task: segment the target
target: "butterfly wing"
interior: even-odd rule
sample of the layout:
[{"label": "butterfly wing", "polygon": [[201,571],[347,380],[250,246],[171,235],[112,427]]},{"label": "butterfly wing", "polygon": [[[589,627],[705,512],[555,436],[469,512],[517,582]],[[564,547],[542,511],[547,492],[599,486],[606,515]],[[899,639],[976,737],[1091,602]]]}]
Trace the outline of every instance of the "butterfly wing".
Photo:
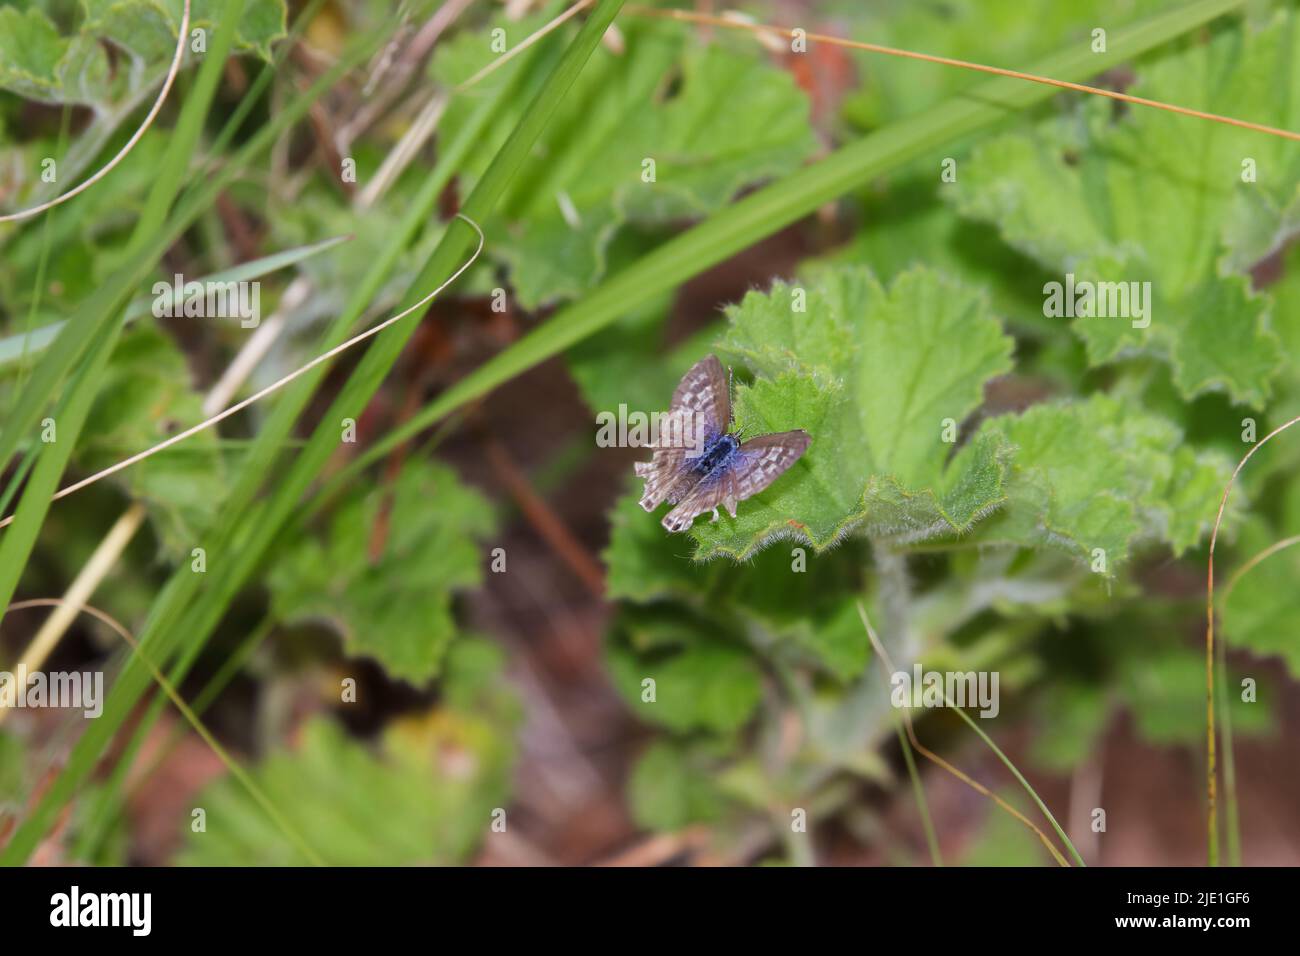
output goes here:
[{"label": "butterfly wing", "polygon": [[675,504],[689,491],[694,477],[685,461],[685,448],[662,448],[656,450],[650,462],[639,462],[634,465],[635,474],[645,480],[644,491],[639,503],[648,512],[653,512],[664,500]]},{"label": "butterfly wing", "polygon": [[723,496],[731,486],[733,477],[729,474],[723,474],[719,479],[706,481],[702,480],[695,483],[681,500],[662,520],[663,527],[670,532],[678,532],[687,530],[697,516],[718,507],[723,501]]},{"label": "butterfly wing", "polygon": [[664,527],[671,532],[687,530],[698,515],[723,505],[734,519],[738,502],[749,498],[765,489],[798,460],[810,445],[811,437],[802,429],[759,436],[741,444],[733,463],[714,480],[698,482],[681,501],[663,520]]},{"label": "butterfly wing", "polygon": [[709,355],[695,364],[683,377],[674,393],[669,413],[688,412],[698,417],[703,432],[706,437],[719,434],[726,431],[730,425],[731,417],[729,386],[725,370],[715,355]]},{"label": "butterfly wing", "polygon": [[[763,491],[796,462],[811,444],[811,435],[800,429],[789,431],[758,436],[742,443],[739,450],[739,460],[734,470],[735,481],[734,501],[744,500]],[[727,508],[734,518],[734,502]]]},{"label": "butterfly wing", "polygon": [[673,395],[664,430],[672,439],[657,447],[650,462],[636,463],[634,472],[645,480],[645,489],[639,504],[647,511],[652,511],[664,501],[676,504],[688,494],[698,479],[691,469],[691,461],[709,439],[725,431],[729,425],[731,415],[729,389],[725,371],[716,356],[710,355],[695,364],[683,377]]}]

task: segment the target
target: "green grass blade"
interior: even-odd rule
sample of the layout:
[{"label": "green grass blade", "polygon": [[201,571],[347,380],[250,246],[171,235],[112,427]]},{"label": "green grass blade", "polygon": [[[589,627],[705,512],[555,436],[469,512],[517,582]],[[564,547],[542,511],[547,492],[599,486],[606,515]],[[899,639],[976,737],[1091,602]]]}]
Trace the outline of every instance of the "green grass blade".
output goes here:
[{"label": "green grass blade", "polygon": [[1078,867],[1086,867],[1086,863],[1046,805],[1014,764],[969,715],[945,694],[945,703],[973,730],[1008,769],[1028,794],[1052,827],[1070,854]]},{"label": "green grass blade", "polygon": [[922,825],[932,863],[937,869],[944,866],[938,839],[929,810],[924,787],[916,763],[911,744],[906,735],[901,719],[896,713],[892,715],[897,736],[911,783],[919,817]]},{"label": "green grass blade", "polygon": [[[382,381],[413,330],[417,316],[398,324],[377,338],[307,444],[295,457],[289,475],[278,481],[272,501],[252,518],[222,520],[226,527],[241,526],[246,532],[229,546],[224,538],[209,547],[209,556],[222,553],[230,546],[237,558],[224,566],[228,571],[217,577],[212,589],[192,606],[177,604],[176,612],[188,615],[172,625],[176,633],[205,636],[217,625],[225,606],[252,573],[259,557],[274,543],[279,528],[288,521],[301,496],[338,446],[338,418],[358,414]],[[517,169],[526,161],[533,143],[614,16],[623,0],[603,0],[555,67],[530,108],[462,207],[464,213],[477,221],[486,219]],[[460,220],[453,222],[396,309],[407,309],[454,271],[469,253],[469,243],[478,237]],[[269,442],[291,426],[298,409],[283,402],[258,439]],[[449,149],[449,158],[458,164],[477,138],[473,131],[485,125],[494,107],[478,114],[476,124]],[[429,208],[456,167],[448,163],[421,196]],[[246,464],[245,477],[252,476],[239,498],[247,500],[260,485],[261,466]],[[325,369],[313,376],[305,376],[297,398],[299,409]],[[380,285],[378,276],[364,298],[354,300],[353,319]],[[180,667],[186,668],[199,646],[197,640],[186,651]],[[352,323],[336,322],[335,334],[341,340]]]},{"label": "green grass blade", "polygon": [[278,44],[270,62],[265,64],[236,107],[207,151],[210,156],[221,156],[257,103],[261,95],[269,85],[282,63],[325,2],[325,0],[311,0],[296,17],[287,35]]},{"label": "green grass blade", "polygon": [[142,251],[162,226],[173,203],[184,185],[209,109],[224,71],[226,60],[231,53],[244,5],[244,0],[226,0],[213,35],[211,47],[205,56],[192,89],[188,93],[177,122],[169,135],[167,150],[127,247],[126,259]]},{"label": "green grass blade", "polygon": [[[6,463],[24,440],[30,440],[41,410],[47,407],[59,382],[80,356],[81,343],[90,341],[110,314],[123,308],[169,246],[212,204],[216,196],[248,168],[254,158],[266,150],[283,131],[304,117],[309,107],[349,71],[367,59],[383,37],[378,31],[359,38],[338,60],[246,142],[226,165],[214,172],[183,198],[164,228],[154,236],[148,247],[107,280],[98,294],[82,302],[27,384],[19,404],[0,430],[0,463]],[[215,56],[210,46],[208,58]],[[76,354],[64,354],[76,348]]]},{"label": "green grass blade", "polygon": [[[376,31],[360,38],[305,90],[297,95],[244,145],[228,164],[208,177],[205,183],[181,202],[163,230],[133,265],[109,281],[104,297],[120,288],[124,300],[174,241],[255,158],[270,147],[280,133],[302,119],[310,107],[344,75],[370,57],[383,38],[382,32]],[[26,859],[52,819],[51,814],[69,798],[76,780],[82,779],[92,768],[122,719],[110,723],[97,720],[74,751],[81,763],[78,767],[71,760],[53,789],[47,806],[44,801],[18,828],[0,854],[0,864],[14,865]],[[84,325],[98,317],[96,305],[90,303],[77,312]],[[178,592],[177,579],[172,579],[158,598],[160,603]],[[74,325],[74,319],[55,345],[64,340]],[[106,733],[88,741],[101,726]],[[7,429],[0,436],[0,444],[9,436]]]},{"label": "green grass blade", "polygon": [[[390,238],[318,345],[317,352],[327,351],[345,338],[383,286],[401,256],[432,213],[439,196],[470,153],[479,145],[481,134],[502,105],[514,97],[527,76],[533,76],[532,66],[549,68],[554,62],[550,47],[540,47],[532,56],[527,70],[480,101],[459,134],[439,151],[439,160],[411,202],[401,222],[392,231]],[[242,476],[226,501],[218,527],[234,527],[242,513],[244,523],[257,520],[244,514],[261,488],[262,476],[270,471],[281,451],[291,443],[301,449],[305,442],[294,443],[288,435],[326,370],[322,370],[307,375],[283,393],[248,451]],[[147,733],[163,710],[162,701],[154,701],[136,726],[132,740],[124,750],[106,786],[107,793],[96,804],[96,815],[87,827],[92,834],[103,831],[119,807],[122,783]],[[204,645],[197,639],[183,647],[170,675],[173,684],[182,681]],[[211,622],[188,622],[196,634],[205,634],[216,622],[215,616]],[[217,550],[230,546],[227,540],[220,539]]]},{"label": "green grass blade", "polygon": [[1228,865],[1239,868],[1242,864],[1240,837],[1240,820],[1231,711],[1231,701],[1228,695],[1226,641],[1221,637],[1216,643],[1216,692],[1219,702],[1216,712],[1220,718],[1220,735],[1225,792],[1224,803]]},{"label": "green grass blade", "polygon": [[[350,239],[348,236],[340,236],[286,250],[240,264],[228,269],[195,279],[200,283],[219,283],[249,281],[306,260]],[[61,320],[35,329],[29,334],[17,334],[0,339],[0,369],[22,358],[25,346],[28,357],[48,347],[67,323]],[[123,315],[124,322],[129,323],[149,314],[154,297],[139,297],[131,301]]]},{"label": "green grass blade", "polygon": [[[67,369],[87,354],[83,370],[64,399],[64,410],[55,418],[57,440],[47,444],[20,498],[14,522],[0,543],[0,606],[8,605],[89,409],[98,390],[99,376],[107,364],[108,354],[121,332],[121,323],[112,320],[123,304],[129,285],[120,281],[101,309],[92,298],[89,309],[81,311],[85,335],[73,333],[75,322],[70,322],[38,364],[0,440],[0,464],[9,460],[22,433],[32,426]],[[142,212],[128,244],[127,260],[136,259],[156,232],[180,189],[223,69],[223,64],[233,45],[244,0],[227,0],[221,25],[214,31],[208,55],[200,69],[198,79],[186,100]]]},{"label": "green grass blade", "polygon": [[[471,152],[479,145],[482,132],[504,104],[516,96],[519,88],[539,67],[544,74],[555,61],[551,46],[540,47],[530,55],[529,68],[479,101],[462,130],[440,149],[437,163],[408,206],[407,212],[391,233],[390,238],[318,345],[317,352],[324,352],[341,342],[353,329],[355,323],[367,309],[422,226],[426,224],[443,190]],[[308,374],[278,397],[278,401],[247,454],[242,476],[227,499],[218,528],[234,527],[242,514],[244,523],[257,520],[245,514],[281,451],[291,442],[290,432],[326,370]],[[132,740],[123,751],[87,828],[92,840],[105,829],[119,809],[123,782],[147,734],[163,710],[162,701],[154,701],[136,726]],[[171,671],[171,682],[178,684],[196,661],[204,641],[195,640],[183,647]],[[207,634],[217,621],[214,616],[210,622],[187,622],[195,634]],[[216,545],[217,551],[230,546],[224,537]],[[186,609],[181,602],[177,614]]]},{"label": "green grass blade", "polygon": [[[194,651],[224,612],[224,607],[251,572],[320,465],[337,444],[337,433],[327,419],[296,460],[290,481],[278,484],[274,501],[279,520],[267,518],[272,509],[260,505],[243,514],[231,507],[232,520],[219,522],[209,553],[208,589],[194,602],[200,582],[185,566],[172,577],[157,600],[140,635],[139,643],[153,659],[167,660],[182,635]],[[552,72],[533,104],[464,205],[464,212],[477,220],[485,218],[515,170],[527,160],[531,146],[620,7],[623,0],[601,0]],[[102,716],[82,735],[64,768],[0,854],[0,863],[13,865],[26,859],[61,807],[92,768],[114,732],[149,684],[148,673],[132,656],[108,695]],[[473,230],[459,221],[449,228],[409,292],[402,309],[416,301],[463,261]],[[378,337],[366,356],[372,364],[364,384],[343,388],[350,401],[367,400],[387,370],[370,357],[382,346],[395,357],[416,322],[395,324],[390,333]],[[304,376],[301,387],[282,398],[276,414],[284,418],[284,409],[292,410],[290,397],[303,392],[319,376]],[[254,493],[265,473],[248,462],[240,481],[252,480]],[[265,430],[269,445],[279,446],[272,431]]]}]

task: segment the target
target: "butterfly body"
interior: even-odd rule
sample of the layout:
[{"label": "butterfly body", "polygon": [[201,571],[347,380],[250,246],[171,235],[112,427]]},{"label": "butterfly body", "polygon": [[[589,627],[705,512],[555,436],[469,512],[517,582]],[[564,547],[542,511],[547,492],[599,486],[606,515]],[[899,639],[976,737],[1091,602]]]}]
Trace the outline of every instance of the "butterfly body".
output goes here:
[{"label": "butterfly body", "polygon": [[672,533],[687,530],[698,515],[711,510],[716,521],[720,505],[734,518],[738,502],[757,494],[771,484],[803,454],[812,439],[802,429],[759,436],[745,441],[730,432],[731,410],[729,383],[716,356],[707,356],[686,373],[674,394],[668,417],[681,426],[674,434],[696,436],[693,440],[657,445],[651,461],[636,464],[636,474],[645,479],[645,491],[639,504],[649,512],[665,501],[677,505],[663,518],[663,526]]},{"label": "butterfly body", "polygon": [[716,481],[733,465],[739,452],[741,443],[734,435],[724,433],[716,436],[711,440],[706,440],[702,453],[695,458],[691,468],[699,476],[701,481]]}]

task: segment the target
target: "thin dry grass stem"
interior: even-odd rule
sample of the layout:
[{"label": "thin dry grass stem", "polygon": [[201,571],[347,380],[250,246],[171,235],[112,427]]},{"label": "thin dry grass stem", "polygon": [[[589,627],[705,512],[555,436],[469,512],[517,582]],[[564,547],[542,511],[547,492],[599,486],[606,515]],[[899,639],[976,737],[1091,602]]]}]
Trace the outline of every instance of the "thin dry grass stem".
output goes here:
[{"label": "thin dry grass stem", "polygon": [[[30,671],[40,669],[79,612],[112,569],[147,517],[147,508],[137,500],[126,509],[97,547],[63,596],[63,604],[46,619],[23,654],[20,663]],[[286,324],[286,313],[294,311],[306,298],[311,288],[311,281],[299,275],[287,288],[274,314],[260,325],[204,399],[201,413],[208,415],[215,414],[227,406],[248,376],[269,350]],[[6,720],[8,709],[0,705],[0,725]]]},{"label": "thin dry grass stem", "polygon": [[1271,556],[1300,543],[1300,535],[1294,535],[1274,543],[1251,557],[1240,567],[1236,570],[1221,592],[1221,601],[1226,602],[1242,577],[1252,569]]},{"label": "thin dry grass stem", "polygon": [[[908,706],[901,709],[906,733],[913,747],[925,757],[982,795],[990,799],[1038,836],[1043,845],[1060,866],[1069,868],[1070,864],[1041,829],[1002,798],[926,747],[917,738]],[[869,638],[882,668],[882,674],[888,687],[891,673],[895,670],[892,661],[869,621],[864,607],[859,602],[858,609]]]},{"label": "thin dry grass stem", "polygon": [[[1214,558],[1218,535],[1229,496],[1238,475],[1253,455],[1274,437],[1300,422],[1298,415],[1271,431],[1248,451],[1240,460],[1225,486],[1210,536],[1207,567],[1206,626],[1206,682],[1207,822],[1208,859],[1211,866],[1218,866],[1217,787],[1217,769],[1215,743],[1215,665]],[[1248,563],[1247,569],[1267,557],[1266,553]],[[1229,582],[1229,589],[1235,584],[1235,578]]]},{"label": "thin dry grass stem", "polygon": [[356,196],[353,205],[358,211],[365,211],[371,208],[378,199],[401,174],[416,156],[420,150],[433,136],[449,102],[449,98],[443,93],[434,93],[421,109],[415,120],[393,149],[388,152],[376,173]]},{"label": "thin dry grass stem", "polygon": [[[74,607],[77,613],[86,613],[102,622],[120,636],[137,657],[145,664],[160,687],[208,746],[227,768],[245,787],[254,799],[304,856],[315,865],[323,866],[324,862],[268,798],[247,773],[230,755],[194,713],[152,660],[143,654],[138,642],[126,627],[106,612],[85,603]],[[41,598],[14,602],[0,616],[14,611],[39,607],[61,608],[67,603],[61,598]]]},{"label": "thin dry grass stem", "polygon": [[[112,568],[146,517],[146,508],[138,502],[132,504],[119,518],[97,547],[70,586],[54,611],[43,623],[21,656],[18,666],[29,672],[40,670],[70,625],[81,612],[96,589]],[[7,718],[11,710],[0,701],[0,726]]]},{"label": "thin dry grass stem", "polygon": [[[951,58],[804,31],[801,37],[808,41],[944,65],[999,76],[1022,80],[1101,97],[1237,127],[1300,142],[1300,133],[1252,122],[1106,89],[1044,76]],[[776,35],[791,39],[798,35],[795,30],[727,16],[717,16],[680,10],[628,5],[623,10],[631,15],[662,18],[746,31],[759,35]]]},{"label": "thin dry grass stem", "polygon": [[[314,368],[368,339],[427,305],[435,297],[454,282],[476,261],[482,250],[485,240],[479,225],[463,214],[456,214],[458,218],[470,225],[478,236],[477,246],[473,254],[446,280],[412,306],[338,345],[243,400],[147,449],[60,490],[51,496],[51,501],[57,501],[109,476],[148,458],[196,434],[213,426],[282,388]],[[0,519],[0,529],[12,523],[14,515]]]},{"label": "thin dry grass stem", "polygon": [[374,70],[367,82],[362,94],[367,96],[372,89],[377,95],[361,107],[354,118],[342,124],[337,133],[337,147],[341,153],[349,153],[352,143],[384,114],[406,87],[410,78],[441,36],[470,5],[474,0],[447,0],[419,30],[391,66]]},{"label": "thin dry grass stem", "polygon": [[454,89],[454,93],[460,93],[477,83],[566,22],[582,10],[592,4],[595,0],[579,0],[577,2],[502,55],[488,64]]}]

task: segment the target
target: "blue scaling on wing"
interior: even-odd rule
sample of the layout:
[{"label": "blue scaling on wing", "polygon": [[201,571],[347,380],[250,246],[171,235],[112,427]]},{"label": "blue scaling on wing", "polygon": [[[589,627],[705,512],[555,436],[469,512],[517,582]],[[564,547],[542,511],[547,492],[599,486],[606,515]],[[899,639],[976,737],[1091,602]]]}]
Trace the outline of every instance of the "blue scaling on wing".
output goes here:
[{"label": "blue scaling on wing", "polygon": [[708,356],[693,366],[683,377],[674,393],[660,438],[651,461],[636,464],[635,473],[645,479],[645,489],[640,504],[647,511],[652,511],[665,501],[676,504],[690,491],[699,478],[694,469],[700,450],[729,428],[731,415],[729,390],[724,370],[715,356]]},{"label": "blue scaling on wing", "polygon": [[723,506],[734,519],[737,503],[761,492],[797,461],[810,444],[811,437],[801,429],[758,436],[743,443],[730,433],[731,411],[728,382],[722,366],[712,354],[690,368],[675,391],[668,418],[686,419],[689,426],[698,429],[687,434],[700,436],[696,444],[657,446],[651,461],[635,464],[636,475],[645,478],[645,490],[639,504],[649,512],[665,501],[677,505],[663,518],[663,526],[672,533],[687,530],[698,515],[711,510],[718,521],[718,508]]}]

